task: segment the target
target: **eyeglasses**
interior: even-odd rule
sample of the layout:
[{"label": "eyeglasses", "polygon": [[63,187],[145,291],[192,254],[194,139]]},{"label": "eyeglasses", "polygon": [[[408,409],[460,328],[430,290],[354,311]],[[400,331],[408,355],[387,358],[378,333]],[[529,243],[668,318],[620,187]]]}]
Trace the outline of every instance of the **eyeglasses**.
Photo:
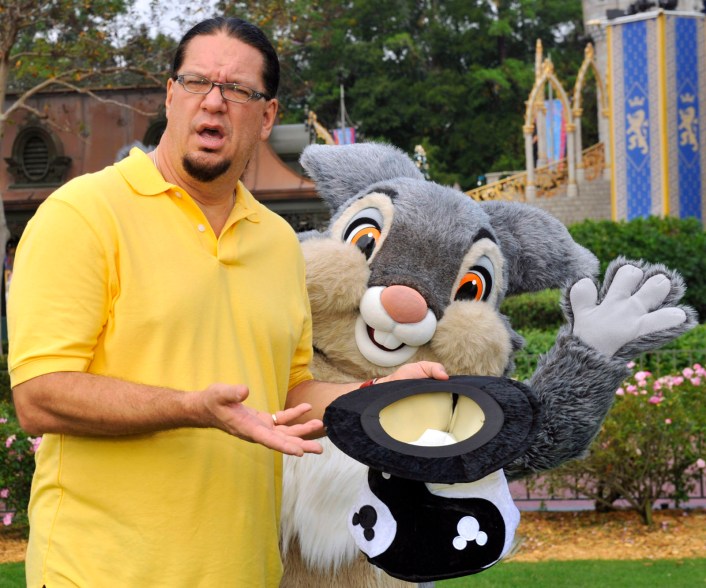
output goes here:
[{"label": "eyeglasses", "polygon": [[176,76],[176,81],[181,84],[186,91],[193,94],[206,95],[212,90],[214,86],[218,87],[223,98],[227,101],[238,103],[246,103],[252,100],[257,100],[262,98],[266,100],[272,99],[267,95],[237,83],[224,83],[214,82],[200,75],[187,73]]}]

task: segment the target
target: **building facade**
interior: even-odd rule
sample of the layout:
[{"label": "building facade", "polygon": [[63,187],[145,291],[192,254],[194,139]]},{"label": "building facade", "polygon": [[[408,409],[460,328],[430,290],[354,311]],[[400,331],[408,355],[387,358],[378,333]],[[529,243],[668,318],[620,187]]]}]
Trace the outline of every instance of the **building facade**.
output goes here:
[{"label": "building facade", "polygon": [[[7,124],[0,145],[0,188],[11,238],[19,238],[26,223],[44,199],[63,183],[75,177],[102,169],[126,155],[131,145],[138,143],[148,147],[156,145],[166,125],[164,110],[165,91],[159,88],[125,88],[95,91],[97,98],[74,92],[49,92],[34,96],[29,104],[34,110],[46,114],[46,119],[20,110]],[[257,198],[269,207],[285,216],[297,230],[312,228],[325,221],[328,212],[316,195],[313,183],[302,174],[296,160],[303,147],[314,139],[306,125],[277,125],[268,144],[261,145],[245,173],[244,182]],[[9,107],[14,97],[9,95],[7,101]]]}]

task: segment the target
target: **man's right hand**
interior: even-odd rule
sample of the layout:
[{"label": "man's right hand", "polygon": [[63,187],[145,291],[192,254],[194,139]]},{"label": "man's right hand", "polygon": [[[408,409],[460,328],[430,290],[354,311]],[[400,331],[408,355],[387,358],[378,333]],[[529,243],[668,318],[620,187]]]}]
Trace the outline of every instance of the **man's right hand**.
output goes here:
[{"label": "man's right hand", "polygon": [[249,394],[247,386],[216,383],[211,385],[203,391],[194,395],[197,400],[201,402],[211,420],[209,424],[241,439],[262,445],[289,455],[301,456],[305,453],[322,453],[322,446],[317,441],[302,439],[323,427],[321,420],[313,419],[301,424],[288,424],[311,410],[311,405],[304,403],[287,409],[275,411],[276,423],[271,413],[253,409],[243,404]]}]

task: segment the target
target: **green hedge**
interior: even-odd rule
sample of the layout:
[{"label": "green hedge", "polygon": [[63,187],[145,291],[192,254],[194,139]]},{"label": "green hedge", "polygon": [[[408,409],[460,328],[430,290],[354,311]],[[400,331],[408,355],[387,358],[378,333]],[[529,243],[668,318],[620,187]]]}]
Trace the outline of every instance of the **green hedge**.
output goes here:
[{"label": "green hedge", "polygon": [[[695,363],[706,365],[706,324],[699,324],[692,330],[654,352],[646,353],[636,359],[636,369],[646,370],[658,375],[662,375],[680,370]],[[546,353],[555,342],[558,329],[545,330],[533,329],[520,329],[520,333],[525,339],[525,347],[516,357],[516,369],[514,377],[521,380],[529,378],[536,368],[536,363],[540,355]]]},{"label": "green hedge", "polygon": [[0,406],[4,404],[11,404],[12,400],[9,375],[7,369],[7,356],[3,355],[0,355]]},{"label": "green hedge", "polygon": [[506,298],[501,304],[500,311],[508,317],[512,326],[515,330],[550,329],[556,328],[563,324],[565,320],[560,304],[560,291],[556,289],[547,289],[539,292],[513,295]]},{"label": "green hedge", "polygon": [[575,240],[593,252],[600,261],[602,275],[610,261],[620,255],[633,259],[643,259],[650,262],[663,264],[680,272],[686,281],[687,289],[684,301],[696,309],[702,321],[706,318],[706,234],[700,220],[693,218],[686,219],[649,217],[620,222],[587,220],[568,227],[569,231]]},{"label": "green hedge", "polygon": [[[595,221],[589,220],[570,226],[569,230],[575,240],[592,251],[600,261],[601,278],[610,261],[621,255],[630,259],[642,259],[654,263],[661,263],[680,272],[688,287],[683,301],[697,309],[701,322],[706,320],[706,235],[700,222],[696,219],[683,219],[650,217],[627,222]],[[560,290],[551,289],[535,293],[514,295],[504,299],[500,311],[507,316],[516,330],[553,330],[565,322],[559,303]]]}]

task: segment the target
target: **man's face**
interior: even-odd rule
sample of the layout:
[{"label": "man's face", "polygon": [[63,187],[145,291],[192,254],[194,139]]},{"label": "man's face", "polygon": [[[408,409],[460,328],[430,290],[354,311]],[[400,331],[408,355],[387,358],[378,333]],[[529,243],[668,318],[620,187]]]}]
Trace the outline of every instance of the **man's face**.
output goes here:
[{"label": "man's face", "polygon": [[[186,173],[199,182],[209,182],[228,172],[242,174],[258,143],[268,138],[275,120],[277,101],[260,99],[244,103],[225,102],[216,86],[206,95],[189,94],[180,84],[170,79],[168,83],[166,104],[168,121],[167,132],[170,150],[175,150]],[[223,33],[193,37],[187,46],[183,63],[177,74],[192,73],[216,82],[236,82],[261,92],[265,91],[262,77],[264,58],[258,50]]]}]

